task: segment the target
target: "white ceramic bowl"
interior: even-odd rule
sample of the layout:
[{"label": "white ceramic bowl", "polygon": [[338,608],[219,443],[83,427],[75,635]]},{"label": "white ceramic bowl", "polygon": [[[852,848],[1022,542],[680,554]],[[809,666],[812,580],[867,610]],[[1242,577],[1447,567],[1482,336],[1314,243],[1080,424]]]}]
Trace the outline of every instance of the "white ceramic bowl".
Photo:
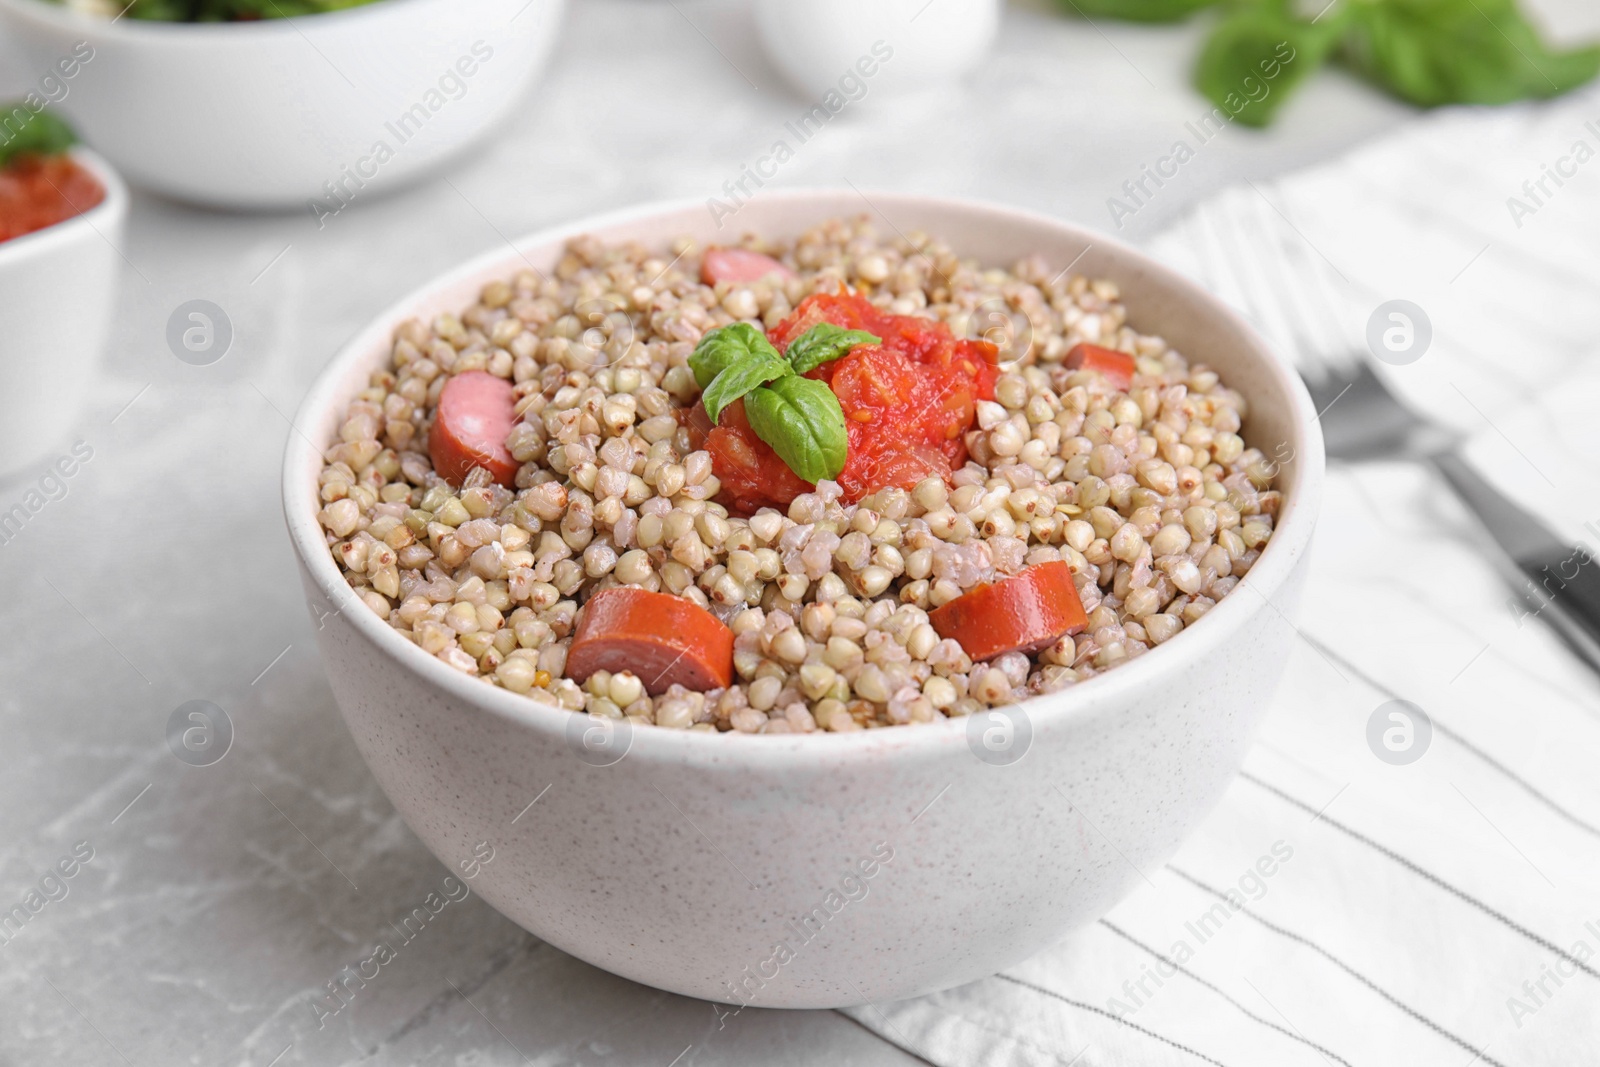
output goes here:
[{"label": "white ceramic bowl", "polygon": [[25,470],[50,455],[66,451],[69,432],[83,409],[93,372],[103,352],[116,302],[122,258],[119,252],[128,199],[126,188],[115,172],[95,153],[78,147],[71,156],[105,188],[105,198],[90,210],[53,226],[0,243],[0,411],[0,475]]},{"label": "white ceramic bowl", "polygon": [[[83,134],[135,184],[167,195],[227,207],[302,207],[319,200],[328,212],[422,176],[461,152],[507,117],[543,65],[555,37],[565,0],[381,0],[368,6],[320,15],[245,23],[177,24],[87,17],[43,0],[0,0],[0,23],[13,34],[31,68],[23,72],[31,83],[52,76],[59,104]],[[80,61],[69,79],[58,74],[57,62],[74,54]]]},{"label": "white ceramic bowl", "polygon": [[806,4],[785,0],[755,0],[757,30],[768,58],[809,101],[834,110],[874,105],[882,98],[902,97],[955,81],[978,65],[988,53],[998,32],[1001,0],[810,0]]},{"label": "white ceramic bowl", "polygon": [[[495,854],[471,885],[490,903],[544,940],[599,967],[652,986],[717,1001],[781,1007],[837,1006],[923,994],[998,972],[1099,916],[1174,851],[1234,777],[1283,667],[1294,634],[1285,617],[1297,599],[1323,476],[1322,444],[1309,398],[1294,373],[1219,301],[1159,264],[1103,235],[1033,214],[971,202],[877,193],[870,200],[901,232],[922,228],[986,263],[1007,264],[1030,252],[1120,284],[1134,323],[1214,366],[1250,400],[1247,438],[1284,462],[1286,501],[1276,533],[1242,584],[1202,621],[1129,665],[1019,708],[1032,736],[1020,761],[998,766],[977,757],[985,731],[1006,729],[998,718],[958,720],[840,735],[738,736],[633,728],[624,754],[583,746],[588,717],[559,712],[461,674],[411,645],[357,600],[340,576],[315,517],[319,442],[333,442],[347,402],[385,362],[396,323],[468,305],[483,284],[527,265],[550,267],[571,235],[662,244],[679,234],[714,240],[716,224],[698,202],[624,211],[533,235],[462,266],[389,308],[334,358],[307,395],[288,441],[284,472],[284,510],[333,691],[364,758],[413,831],[453,870],[486,841]],[[804,191],[760,197],[741,210],[740,230],[788,236],[821,219],[864,210],[856,192]]]}]

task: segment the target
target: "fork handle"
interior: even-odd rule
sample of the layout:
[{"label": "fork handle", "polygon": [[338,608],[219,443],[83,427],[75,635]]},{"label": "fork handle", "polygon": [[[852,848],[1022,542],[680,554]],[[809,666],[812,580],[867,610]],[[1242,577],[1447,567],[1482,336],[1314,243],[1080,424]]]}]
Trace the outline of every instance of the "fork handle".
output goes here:
[{"label": "fork handle", "polygon": [[1519,593],[1511,602],[1519,627],[1530,617],[1549,623],[1570,648],[1594,670],[1600,673],[1600,562],[1587,545],[1567,545],[1529,513],[1497,491],[1455,451],[1447,451],[1430,456],[1432,463],[1465,504],[1475,513],[1503,551],[1504,567]]}]

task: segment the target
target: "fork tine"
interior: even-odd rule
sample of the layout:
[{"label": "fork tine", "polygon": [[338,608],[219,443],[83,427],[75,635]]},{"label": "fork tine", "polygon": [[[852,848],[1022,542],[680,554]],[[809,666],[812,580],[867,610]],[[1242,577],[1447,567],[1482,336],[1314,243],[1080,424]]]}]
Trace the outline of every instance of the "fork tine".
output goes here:
[{"label": "fork tine", "polygon": [[1301,335],[1306,345],[1303,363],[1316,363],[1318,373],[1344,377],[1358,370],[1357,352],[1346,326],[1346,304],[1333,286],[1333,270],[1317,250],[1267,203],[1261,203],[1261,216],[1275,228],[1272,248],[1280,265],[1274,279],[1283,301],[1290,302],[1302,317]]},{"label": "fork tine", "polygon": [[1290,339],[1281,320],[1272,307],[1261,299],[1262,289],[1251,273],[1252,257],[1244,252],[1238,239],[1237,211],[1231,191],[1202,205],[1196,215],[1197,229],[1207,245],[1211,275],[1220,295],[1267,335],[1275,348],[1292,357]]},{"label": "fork tine", "polygon": [[1326,309],[1319,307],[1320,299],[1307,285],[1322,273],[1322,263],[1304,247],[1304,238],[1294,231],[1262,193],[1255,196],[1254,217],[1260,229],[1259,253],[1266,267],[1265,282],[1274,299],[1291,321],[1297,367],[1308,381],[1319,381],[1337,373],[1335,364],[1348,361],[1347,354],[1340,350],[1340,339],[1328,331]]},{"label": "fork tine", "polygon": [[[1351,373],[1366,364],[1361,355],[1365,347],[1364,324],[1360,318],[1359,303],[1355,298],[1355,288],[1351,284],[1336,280],[1327,269],[1318,269],[1308,280],[1310,286],[1320,299],[1322,310],[1328,315],[1330,322],[1330,350],[1341,355],[1335,358],[1335,365]],[[1325,266],[1318,256],[1318,266]]]},{"label": "fork tine", "polygon": [[1325,403],[1358,376],[1364,365],[1361,356],[1365,340],[1352,315],[1357,306],[1346,291],[1349,287],[1335,282],[1333,269],[1257,187],[1246,185],[1232,187],[1198,205],[1180,227],[1204,278],[1218,295],[1245,315],[1294,366],[1318,396],[1326,391]]},{"label": "fork tine", "polygon": [[1290,358],[1306,383],[1323,424],[1329,455],[1355,459],[1397,455],[1412,447],[1421,421],[1394,397],[1364,357],[1364,330],[1352,284],[1335,284],[1333,266],[1256,188],[1238,187],[1201,204],[1173,233],[1194,248],[1202,277],[1220,297],[1236,307]]},{"label": "fork tine", "polygon": [[1198,206],[1191,215],[1188,227],[1193,243],[1197,246],[1206,277],[1210,285],[1225,302],[1242,311],[1248,306],[1244,296],[1246,287],[1240,284],[1229,254],[1221,248],[1216,230],[1210,217],[1215,208],[1209,201]]},{"label": "fork tine", "polygon": [[1309,367],[1316,368],[1315,339],[1304,330],[1306,316],[1283,283],[1286,269],[1280,235],[1281,222],[1255,189],[1242,187],[1239,191],[1238,204],[1234,214],[1239,258],[1249,269],[1257,295],[1256,305],[1274,326],[1283,343],[1284,352],[1304,377]]}]

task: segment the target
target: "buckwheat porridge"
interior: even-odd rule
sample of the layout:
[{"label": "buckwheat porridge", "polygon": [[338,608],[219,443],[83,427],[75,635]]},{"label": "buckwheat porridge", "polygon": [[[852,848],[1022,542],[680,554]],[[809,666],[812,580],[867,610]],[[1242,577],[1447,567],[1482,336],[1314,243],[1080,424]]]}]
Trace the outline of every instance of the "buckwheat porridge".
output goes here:
[{"label": "buckwheat porridge", "polygon": [[864,219],[824,221],[789,244],[749,238],[740,247],[702,248],[685,238],[664,249],[575,239],[548,276],[528,269],[486,285],[470,308],[397,328],[389,362],[351,404],[320,475],[321,521],[331,554],[362,601],[420,649],[462,672],[552,706],[670,728],[753,733],[845,731],[950,718],[1067,687],[1132,660],[1199,621],[1247,573],[1271,535],[1281,500],[1273,463],[1239,437],[1246,402],[1212,371],[1128,326],[1117,288],[1031,257],[1005,269],[982,268],[927,234],[881,235]]}]

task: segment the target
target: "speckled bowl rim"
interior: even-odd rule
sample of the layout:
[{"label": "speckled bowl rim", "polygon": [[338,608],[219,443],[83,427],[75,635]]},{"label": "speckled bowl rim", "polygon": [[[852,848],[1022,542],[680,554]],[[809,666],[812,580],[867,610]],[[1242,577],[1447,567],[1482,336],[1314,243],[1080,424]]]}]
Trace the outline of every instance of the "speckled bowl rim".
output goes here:
[{"label": "speckled bowl rim", "polygon": [[[1128,664],[1063,690],[1021,702],[1037,731],[1067,721],[1114,714],[1138,701],[1141,691],[1155,691],[1158,676],[1170,677],[1219,650],[1261,611],[1283,612],[1271,602],[1308,548],[1320,500],[1325,461],[1322,436],[1313,403],[1298,375],[1232,309],[1182,275],[1107,235],[1033,212],[978,200],[853,189],[808,188],[762,193],[757,201],[795,204],[862,196],[880,211],[960,212],[1055,231],[1123,258],[1222,321],[1248,343],[1245,356],[1294,403],[1291,420],[1296,486],[1287,496],[1274,535],[1241,583],[1198,623]],[[704,206],[699,200],[675,200],[625,208],[546,228],[479,255],[420,286],[380,314],[340,349],[314,381],[294,418],[285,451],[282,488],[285,518],[294,548],[330,608],[344,615],[358,633],[420,681],[483,711],[560,741],[572,712],[552,708],[463,674],[420,650],[367,608],[344,580],[327,549],[314,506],[321,455],[301,427],[322,427],[330,406],[347,404],[351,394],[339,386],[344,376],[390,337],[391,327],[432,294],[497,265],[509,273],[518,267],[523,249]],[[955,748],[965,753],[965,717],[932,723],[844,733],[735,736],[649,727],[634,728],[626,762],[708,767],[736,763],[776,771],[823,762],[881,764],[884,758],[942,760]]]}]

